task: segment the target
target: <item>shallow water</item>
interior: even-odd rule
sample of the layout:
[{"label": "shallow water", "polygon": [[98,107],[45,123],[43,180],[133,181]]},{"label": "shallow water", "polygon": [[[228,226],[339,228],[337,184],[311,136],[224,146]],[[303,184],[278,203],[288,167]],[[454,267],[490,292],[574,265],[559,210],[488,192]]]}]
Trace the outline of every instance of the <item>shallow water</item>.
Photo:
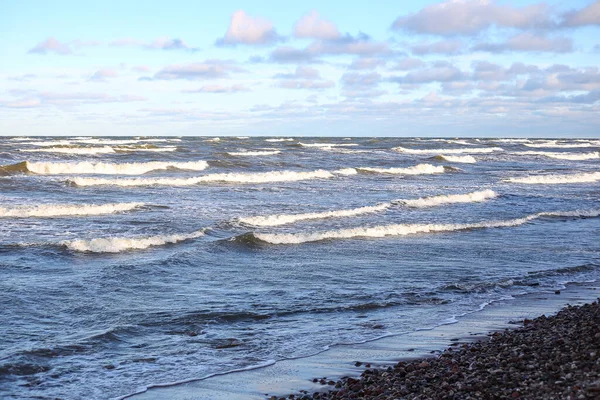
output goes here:
[{"label": "shallow water", "polygon": [[600,273],[600,195],[599,140],[422,139],[260,138],[90,138],[1,139],[0,143],[0,335],[0,395],[4,398],[111,398],[131,393],[149,385],[179,381],[314,353],[335,343],[352,343],[439,324],[498,299],[558,287],[564,283],[597,280]]}]

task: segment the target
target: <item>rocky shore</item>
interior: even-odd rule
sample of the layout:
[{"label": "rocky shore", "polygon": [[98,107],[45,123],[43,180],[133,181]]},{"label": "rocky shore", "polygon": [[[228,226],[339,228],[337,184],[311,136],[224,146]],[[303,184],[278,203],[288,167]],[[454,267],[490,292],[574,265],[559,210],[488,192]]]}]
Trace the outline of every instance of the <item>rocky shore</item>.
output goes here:
[{"label": "rocky shore", "polygon": [[284,397],[271,396],[271,399],[500,399],[600,399],[600,305],[598,301],[579,307],[568,306],[552,317],[542,316],[532,320],[525,320],[521,328],[492,333],[487,340],[469,344],[456,344],[435,358],[419,359],[377,369],[357,361],[356,367],[366,368],[358,378],[344,378],[336,382],[321,378],[315,380],[332,388],[328,391],[291,395]]}]

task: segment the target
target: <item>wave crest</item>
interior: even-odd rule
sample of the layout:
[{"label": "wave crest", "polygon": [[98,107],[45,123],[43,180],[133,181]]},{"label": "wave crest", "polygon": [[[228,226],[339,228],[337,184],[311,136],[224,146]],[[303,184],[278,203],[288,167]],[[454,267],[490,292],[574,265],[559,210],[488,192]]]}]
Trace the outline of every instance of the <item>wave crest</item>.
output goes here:
[{"label": "wave crest", "polygon": [[66,183],[81,186],[109,185],[126,187],[135,186],[149,186],[154,185],[177,186],[186,186],[212,182],[235,183],[247,184],[260,183],[285,182],[315,179],[326,179],[334,176],[329,172],[324,170],[317,170],[309,172],[283,171],[275,171],[260,173],[235,173],[211,174],[197,177],[183,178],[145,178],[123,179],[85,178],[78,177],[69,179]]},{"label": "wave crest", "polygon": [[403,153],[414,154],[428,154],[437,153],[454,154],[471,153],[475,154],[480,153],[491,153],[497,151],[503,151],[503,149],[499,147],[475,148],[453,149],[410,149],[399,146],[392,149],[392,150]]},{"label": "wave crest", "polygon": [[496,192],[489,190],[478,191],[465,194],[442,195],[422,198],[411,200],[397,200],[392,203],[400,203],[410,207],[418,208],[435,206],[444,204],[461,203],[481,202],[498,196]]},{"label": "wave crest", "polygon": [[368,167],[356,168],[360,171],[379,173],[392,174],[417,175],[424,174],[436,174],[445,172],[445,167],[441,166],[436,166],[429,164],[419,164],[414,166],[405,168],[374,168]]},{"label": "wave crest", "polygon": [[461,163],[476,163],[477,160],[472,156],[469,155],[463,156],[439,155],[433,158],[437,159],[450,162]]},{"label": "wave crest", "polygon": [[46,204],[30,206],[0,207],[0,217],[14,217],[18,218],[35,217],[50,217],[100,215],[128,211],[144,206],[144,203],[112,203],[99,205],[91,204]]},{"label": "wave crest", "polygon": [[89,162],[67,163],[35,162],[26,161],[26,167],[28,171],[38,174],[111,174],[134,175],[143,174],[151,171],[172,168],[200,171],[206,169],[209,164],[205,161],[177,162],[161,162],[157,161],[141,163],[95,163]]},{"label": "wave crest", "polygon": [[600,152],[576,153],[564,153],[554,152],[532,151],[527,151],[523,152],[516,152],[512,154],[525,155],[537,155],[544,156],[556,159],[573,160],[573,161],[582,160],[596,159],[600,158]]},{"label": "wave crest", "polygon": [[200,237],[205,234],[206,229],[202,229],[188,234],[158,235],[156,236],[132,238],[123,237],[105,238],[97,238],[89,240],[85,240],[81,239],[61,242],[62,245],[73,251],[99,253],[117,253],[130,250],[138,250],[156,246],[175,243]]},{"label": "wave crest", "polygon": [[600,180],[600,172],[594,172],[592,173],[585,173],[562,175],[554,174],[556,175],[544,175],[523,177],[519,178],[515,177],[506,179],[507,182],[527,184],[558,184],[581,183],[588,183]]}]

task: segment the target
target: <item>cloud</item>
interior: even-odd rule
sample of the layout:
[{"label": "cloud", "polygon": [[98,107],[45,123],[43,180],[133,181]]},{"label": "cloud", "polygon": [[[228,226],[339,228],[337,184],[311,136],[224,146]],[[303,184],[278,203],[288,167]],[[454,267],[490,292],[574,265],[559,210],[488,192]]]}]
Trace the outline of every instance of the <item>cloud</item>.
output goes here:
[{"label": "cloud", "polygon": [[380,74],[375,72],[363,73],[347,72],[341,77],[341,81],[343,88],[342,95],[349,98],[379,97],[387,92],[378,89],[379,85],[382,81],[382,78]]},{"label": "cloud", "polygon": [[113,69],[107,68],[103,68],[98,70],[89,78],[89,81],[95,81],[104,82],[109,78],[113,78],[118,76],[118,73]]},{"label": "cloud", "polygon": [[459,40],[442,40],[435,42],[424,42],[416,44],[410,46],[411,52],[418,55],[433,54],[440,54],[453,55],[461,53],[464,46],[463,42]]},{"label": "cloud", "polygon": [[211,94],[226,93],[247,92],[252,90],[241,84],[235,84],[230,86],[216,85],[205,85],[198,89],[190,90],[183,90],[182,93],[213,93]]},{"label": "cloud", "polygon": [[151,50],[184,50],[194,52],[199,50],[199,49],[188,45],[184,40],[177,38],[161,37],[149,42],[145,42],[141,40],[132,38],[121,38],[110,42],[110,46],[123,47],[138,47]]},{"label": "cloud", "polygon": [[274,62],[285,63],[297,63],[316,62],[320,56],[335,55],[348,55],[371,56],[390,52],[388,43],[371,41],[370,36],[361,33],[355,37],[348,35],[343,36],[333,40],[316,40],[303,49],[299,49],[287,46],[278,47],[270,54],[270,60]]},{"label": "cloud", "polygon": [[140,66],[136,66],[132,67],[132,70],[136,72],[150,72],[151,70],[152,69],[148,66],[142,65],[138,65]]},{"label": "cloud", "polygon": [[414,58],[408,57],[405,58],[397,62],[392,68],[392,70],[410,70],[422,67],[426,65],[422,60]]},{"label": "cloud", "polygon": [[549,13],[549,9],[545,3],[540,3],[518,8],[508,5],[498,5],[494,0],[449,0],[444,2],[428,6],[413,14],[398,17],[392,25],[392,29],[403,30],[413,33],[422,34],[451,35],[468,35],[475,34],[493,26],[525,29],[550,27],[555,25]]},{"label": "cloud", "polygon": [[538,102],[543,103],[567,103],[588,104],[592,104],[600,101],[600,90],[594,90],[585,94],[565,96],[558,95],[545,97],[538,100]]},{"label": "cloud", "polygon": [[230,25],[224,37],[219,39],[214,43],[218,46],[243,44],[248,45],[264,45],[274,43],[281,39],[274,29],[272,23],[260,17],[253,17],[247,14],[242,10],[238,10],[232,14]]},{"label": "cloud", "polygon": [[494,53],[500,53],[509,51],[528,52],[540,52],[565,53],[573,51],[573,44],[572,39],[563,37],[551,38],[536,35],[532,33],[525,32],[514,36],[510,38],[505,42],[501,43],[482,43],[476,44],[472,49],[476,51],[484,51]]},{"label": "cloud", "polygon": [[181,79],[193,80],[223,78],[229,76],[229,72],[239,72],[244,71],[243,69],[238,67],[231,62],[219,60],[207,60],[203,62],[184,65],[174,65],[165,67],[154,75],[153,79],[162,79],[166,80]]},{"label": "cloud", "polygon": [[88,104],[117,103],[141,102],[149,100],[145,97],[127,94],[121,95],[112,95],[105,93],[83,92],[40,92],[36,90],[28,90],[26,91],[12,91],[12,94],[21,96],[21,98],[14,100],[0,102],[0,106],[12,108],[29,108],[47,106],[53,106],[66,107],[83,105]]},{"label": "cloud", "polygon": [[68,44],[62,43],[53,37],[49,37],[48,39],[44,41],[39,43],[34,47],[28,51],[28,53],[43,54],[53,53],[63,55],[69,55],[73,53],[73,51]]},{"label": "cloud", "polygon": [[316,10],[312,10],[311,12],[305,15],[295,24],[294,31],[294,36],[297,38],[308,38],[330,40],[339,38],[341,36],[336,26],[331,22],[320,18],[318,13]]},{"label": "cloud", "polygon": [[563,18],[562,25],[568,27],[576,27],[590,25],[600,25],[600,1],[596,1],[580,10],[574,10],[563,14]]},{"label": "cloud", "polygon": [[433,63],[429,67],[409,72],[403,76],[398,76],[389,78],[390,81],[405,84],[416,84],[436,82],[445,82],[458,81],[466,79],[467,75],[459,69],[449,63],[441,61]]},{"label": "cloud", "polygon": [[6,101],[0,101],[0,107],[13,108],[31,108],[40,106],[41,103],[39,99],[26,99],[28,100]]},{"label": "cloud", "polygon": [[298,66],[294,73],[282,73],[274,75],[273,78],[281,81],[276,85],[279,87],[289,89],[324,89],[334,87],[335,83],[330,80],[323,80],[320,76],[319,71],[313,68],[305,66]]},{"label": "cloud", "polygon": [[13,81],[25,82],[30,81],[38,77],[34,74],[21,74],[23,75],[9,77],[6,79]]},{"label": "cloud", "polygon": [[364,70],[375,69],[381,66],[385,66],[388,61],[381,59],[377,58],[365,57],[356,58],[348,68],[355,70]]}]

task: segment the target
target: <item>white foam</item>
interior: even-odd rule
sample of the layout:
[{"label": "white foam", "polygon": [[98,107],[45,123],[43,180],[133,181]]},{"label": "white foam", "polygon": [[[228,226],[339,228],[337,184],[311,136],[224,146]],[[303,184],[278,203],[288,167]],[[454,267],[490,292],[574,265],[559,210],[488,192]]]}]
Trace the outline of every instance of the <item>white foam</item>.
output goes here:
[{"label": "white foam", "polygon": [[78,186],[108,185],[129,187],[134,186],[164,185],[169,186],[187,186],[202,183],[218,182],[247,184],[297,181],[315,179],[324,179],[334,177],[330,172],[323,170],[317,170],[309,172],[283,171],[275,171],[260,173],[236,173],[210,174],[198,177],[182,178],[150,178],[116,179],[88,178],[76,177],[68,181]]},{"label": "white foam", "polygon": [[576,148],[597,147],[591,143],[581,143],[577,144],[573,143],[569,144],[570,143],[558,143],[555,139],[550,141],[539,142],[529,143],[523,143],[524,146],[536,148]]},{"label": "white foam", "polygon": [[77,143],[86,144],[92,144],[113,145],[123,145],[139,143],[142,140],[115,140],[100,138],[74,138],[73,140],[77,141]]},{"label": "white foam", "polygon": [[67,146],[72,145],[72,142],[68,140],[52,140],[50,141],[38,141],[27,144],[43,147],[58,146]]},{"label": "white foam", "polygon": [[368,153],[371,151],[365,150],[354,150],[345,148],[335,147],[319,147],[319,149],[324,151],[340,153],[345,154],[353,154]]},{"label": "white foam", "polygon": [[154,147],[129,146],[118,146],[113,149],[120,152],[173,152],[177,150],[177,146]]},{"label": "white foam", "polygon": [[576,161],[579,160],[583,160],[596,159],[600,158],[600,152],[576,153],[566,153],[554,152],[532,151],[527,151],[523,152],[516,152],[512,154],[521,155],[537,155],[544,156],[556,159],[572,160]]},{"label": "white foam", "polygon": [[298,244],[318,241],[330,239],[347,239],[359,237],[378,238],[389,236],[403,236],[424,233],[448,232],[472,229],[508,227],[521,225],[538,217],[537,214],[523,218],[501,221],[493,221],[468,224],[404,224],[386,225],[370,227],[360,227],[345,229],[306,233],[275,234],[257,233],[253,234],[260,240],[273,244]]},{"label": "white foam", "polygon": [[464,156],[457,156],[443,155],[439,155],[440,158],[447,161],[451,162],[460,163],[476,163],[477,160],[472,156],[468,155]]},{"label": "white foam", "polygon": [[296,139],[290,138],[271,138],[269,139],[265,139],[266,142],[280,142],[293,141]]},{"label": "white foam", "polygon": [[281,151],[277,150],[271,150],[265,151],[267,150],[263,151],[253,151],[233,152],[229,152],[226,154],[233,156],[262,156],[275,155],[281,153]]},{"label": "white foam", "polygon": [[113,203],[111,204],[103,204],[99,205],[91,204],[43,204],[31,206],[0,207],[0,217],[14,217],[18,218],[35,217],[50,217],[100,215],[128,211],[138,208],[144,205],[143,203]]},{"label": "white foam", "polygon": [[61,244],[73,251],[100,253],[116,253],[131,250],[145,249],[149,247],[157,246],[179,242],[200,237],[205,234],[205,228],[188,234],[159,235],[155,236],[131,238],[126,237],[98,238],[87,240],[81,239],[61,242]]},{"label": "white foam", "polygon": [[260,233],[254,233],[254,236],[258,239],[271,244],[298,244],[317,241],[335,239],[347,239],[360,237],[373,238],[378,238],[390,236],[401,236],[426,233],[449,232],[476,229],[511,227],[522,225],[538,218],[547,216],[556,217],[564,216],[567,217],[596,217],[600,216],[600,210],[595,210],[584,210],[560,212],[546,212],[534,214],[521,218],[507,220],[493,221],[485,221],[476,223],[464,224],[402,224],[386,225],[370,227],[363,227],[307,233],[274,234]]},{"label": "white foam", "polygon": [[392,149],[398,152],[412,154],[452,154],[471,153],[475,154],[480,153],[491,153],[497,151],[503,151],[503,149],[499,147],[474,148],[454,149],[410,149],[399,146]]},{"label": "white foam", "polygon": [[246,224],[257,226],[277,226],[294,223],[303,220],[322,219],[331,218],[350,217],[365,214],[379,212],[385,210],[392,205],[389,203],[384,203],[374,206],[370,206],[351,209],[338,210],[316,213],[290,214],[280,214],[264,216],[260,216],[239,218],[239,221]]},{"label": "white foam", "polygon": [[105,146],[101,147],[58,147],[38,149],[21,149],[18,151],[27,152],[44,152],[59,153],[70,154],[83,155],[106,154],[115,153],[115,151],[112,147]]},{"label": "white foam", "polygon": [[497,193],[489,189],[487,190],[479,191],[463,194],[441,195],[408,200],[396,200],[392,203],[400,203],[410,207],[416,207],[418,208],[436,206],[444,204],[480,202],[497,197]]},{"label": "white foam", "polygon": [[359,172],[354,168],[345,168],[341,169],[333,171],[333,173],[341,175],[355,175]]},{"label": "white foam", "polygon": [[304,147],[323,147],[327,148],[334,147],[341,147],[358,146],[358,144],[354,143],[305,143],[299,142],[300,145]]},{"label": "white foam", "polygon": [[417,175],[426,174],[433,174],[444,173],[445,171],[444,166],[436,166],[429,164],[420,164],[411,167],[403,168],[376,168],[366,167],[356,168],[360,171],[379,173],[392,174]]},{"label": "white foam", "polygon": [[591,173],[585,173],[562,175],[555,174],[551,175],[542,175],[523,177],[514,177],[506,179],[506,181],[514,183],[533,184],[558,184],[581,183],[595,182],[600,180],[600,172],[593,172]]},{"label": "white foam", "polygon": [[142,163],[95,163],[89,162],[67,163],[39,162],[32,162],[26,161],[28,171],[38,174],[113,174],[136,175],[146,173],[150,171],[174,168],[199,171],[207,168],[209,164],[205,161],[177,162],[161,162],[157,161]]},{"label": "white foam", "polygon": [[219,137],[215,137],[215,138],[206,139],[205,142],[219,142],[221,139]]}]

